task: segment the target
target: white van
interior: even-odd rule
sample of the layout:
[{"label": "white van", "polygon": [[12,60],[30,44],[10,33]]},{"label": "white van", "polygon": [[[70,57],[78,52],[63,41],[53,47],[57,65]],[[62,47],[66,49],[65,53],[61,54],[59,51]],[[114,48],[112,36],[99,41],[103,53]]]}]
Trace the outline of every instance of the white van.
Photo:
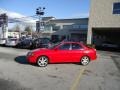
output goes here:
[{"label": "white van", "polygon": [[16,38],[8,38],[6,41],[5,46],[16,46],[18,42],[18,39]]},{"label": "white van", "polygon": [[4,38],[0,38],[0,45],[5,45],[6,41],[6,39]]}]

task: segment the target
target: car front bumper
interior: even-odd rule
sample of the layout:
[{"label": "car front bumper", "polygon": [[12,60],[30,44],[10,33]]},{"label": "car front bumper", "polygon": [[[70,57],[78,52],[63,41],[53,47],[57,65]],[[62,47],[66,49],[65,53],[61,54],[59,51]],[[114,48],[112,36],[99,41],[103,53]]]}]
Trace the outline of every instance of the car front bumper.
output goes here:
[{"label": "car front bumper", "polygon": [[26,58],[29,63],[36,63],[36,59],[38,59],[34,56],[28,56],[27,54]]}]

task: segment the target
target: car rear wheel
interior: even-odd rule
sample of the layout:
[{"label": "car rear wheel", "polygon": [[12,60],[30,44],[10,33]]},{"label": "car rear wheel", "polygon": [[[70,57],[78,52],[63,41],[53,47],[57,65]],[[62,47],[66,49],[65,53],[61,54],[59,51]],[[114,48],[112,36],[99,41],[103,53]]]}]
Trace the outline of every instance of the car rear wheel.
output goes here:
[{"label": "car rear wheel", "polygon": [[88,65],[90,61],[90,58],[87,56],[83,56],[81,59],[81,64],[84,66]]},{"label": "car rear wheel", "polygon": [[47,66],[48,64],[48,58],[45,56],[40,56],[37,61],[38,66],[43,67]]}]

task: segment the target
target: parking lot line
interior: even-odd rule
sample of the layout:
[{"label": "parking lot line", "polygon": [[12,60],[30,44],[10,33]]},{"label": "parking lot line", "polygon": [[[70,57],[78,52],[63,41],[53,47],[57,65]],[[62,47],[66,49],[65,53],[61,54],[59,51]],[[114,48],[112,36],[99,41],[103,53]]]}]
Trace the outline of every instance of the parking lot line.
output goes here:
[{"label": "parking lot line", "polygon": [[70,89],[71,90],[76,90],[79,82],[86,68],[86,66],[81,69],[80,70],[78,75],[72,85]]}]

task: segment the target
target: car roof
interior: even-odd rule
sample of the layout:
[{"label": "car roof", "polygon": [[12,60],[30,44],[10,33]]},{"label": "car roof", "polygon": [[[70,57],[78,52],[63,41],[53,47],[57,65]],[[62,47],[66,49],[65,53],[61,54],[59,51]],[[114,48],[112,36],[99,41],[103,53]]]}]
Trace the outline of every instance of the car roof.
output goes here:
[{"label": "car roof", "polygon": [[68,41],[63,41],[60,43],[75,43],[82,44],[80,42]]},{"label": "car roof", "polygon": [[73,43],[80,44],[82,47],[87,48],[85,44],[84,46],[84,44],[80,42],[70,41],[65,41],[61,42],[61,44],[68,43],[72,44]]},{"label": "car roof", "polygon": [[65,41],[61,42],[61,44],[67,43],[72,44],[72,43],[79,44],[83,46],[83,44],[79,42],[69,41],[67,41],[63,42]]}]

